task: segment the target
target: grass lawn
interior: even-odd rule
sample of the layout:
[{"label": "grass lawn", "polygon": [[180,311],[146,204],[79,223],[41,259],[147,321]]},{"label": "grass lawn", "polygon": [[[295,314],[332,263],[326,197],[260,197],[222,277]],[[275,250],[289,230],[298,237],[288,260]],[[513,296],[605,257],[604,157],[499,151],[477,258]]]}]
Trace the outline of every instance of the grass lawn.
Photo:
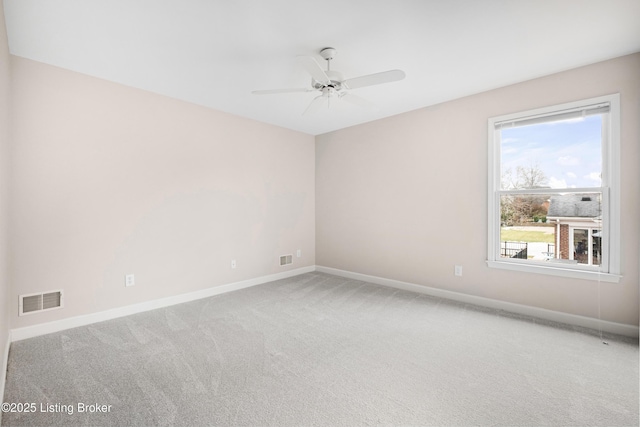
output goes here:
[{"label": "grass lawn", "polygon": [[501,229],[501,233],[500,238],[501,241],[541,242],[546,243],[555,243],[554,234],[541,231],[527,231],[523,230]]}]

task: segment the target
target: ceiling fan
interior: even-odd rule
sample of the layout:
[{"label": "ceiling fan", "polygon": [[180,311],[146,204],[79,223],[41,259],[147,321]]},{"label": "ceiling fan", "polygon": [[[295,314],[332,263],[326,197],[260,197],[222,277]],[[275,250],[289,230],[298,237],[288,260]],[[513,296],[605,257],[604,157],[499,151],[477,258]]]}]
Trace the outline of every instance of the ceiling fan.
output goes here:
[{"label": "ceiling fan", "polygon": [[401,70],[391,70],[353,78],[345,79],[342,73],[331,70],[330,64],[336,53],[336,48],[326,47],[321,50],[320,54],[327,62],[327,71],[323,70],[314,58],[310,56],[298,56],[297,61],[311,76],[311,88],[278,89],[268,90],[256,90],[251,93],[261,95],[301,92],[320,92],[319,96],[313,99],[303,114],[315,112],[325,105],[329,107],[332,99],[340,99],[356,105],[367,107],[373,105],[368,101],[349,92],[349,90],[402,80],[406,74]]}]

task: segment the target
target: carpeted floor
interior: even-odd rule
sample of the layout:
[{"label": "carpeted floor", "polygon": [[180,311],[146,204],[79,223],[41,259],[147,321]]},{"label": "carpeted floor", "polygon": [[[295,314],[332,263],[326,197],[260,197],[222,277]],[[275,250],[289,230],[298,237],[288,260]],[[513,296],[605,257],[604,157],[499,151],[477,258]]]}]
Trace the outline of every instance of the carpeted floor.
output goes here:
[{"label": "carpeted floor", "polygon": [[387,425],[454,426],[637,426],[639,405],[638,340],[605,335],[610,345],[603,345],[597,332],[561,325],[319,273],[307,274],[171,307],[13,343],[11,347],[4,402],[28,404],[33,413],[4,412],[2,426],[35,425],[83,425],[140,426],[155,425],[338,426]]}]

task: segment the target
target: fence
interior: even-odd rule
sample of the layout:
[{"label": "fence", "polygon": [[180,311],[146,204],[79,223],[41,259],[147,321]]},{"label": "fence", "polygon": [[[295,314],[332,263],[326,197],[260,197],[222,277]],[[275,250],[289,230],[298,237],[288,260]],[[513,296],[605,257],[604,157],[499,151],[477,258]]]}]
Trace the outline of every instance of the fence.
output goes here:
[{"label": "fence", "polygon": [[523,259],[527,259],[527,254],[528,242],[518,242],[500,241],[501,247],[500,253],[502,257],[518,258]]}]

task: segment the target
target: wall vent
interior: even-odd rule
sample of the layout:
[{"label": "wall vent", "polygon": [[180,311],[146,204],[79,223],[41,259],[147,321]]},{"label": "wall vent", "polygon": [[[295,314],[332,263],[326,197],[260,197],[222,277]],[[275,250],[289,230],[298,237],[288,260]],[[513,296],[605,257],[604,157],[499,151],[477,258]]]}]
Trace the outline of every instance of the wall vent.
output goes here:
[{"label": "wall vent", "polygon": [[282,255],[284,256],[280,256],[280,266],[289,265],[287,264],[292,264],[292,259],[293,259],[292,255]]},{"label": "wall vent", "polygon": [[63,290],[57,290],[44,293],[27,294],[19,296],[19,314],[20,316],[28,314],[56,309],[63,307]]}]

